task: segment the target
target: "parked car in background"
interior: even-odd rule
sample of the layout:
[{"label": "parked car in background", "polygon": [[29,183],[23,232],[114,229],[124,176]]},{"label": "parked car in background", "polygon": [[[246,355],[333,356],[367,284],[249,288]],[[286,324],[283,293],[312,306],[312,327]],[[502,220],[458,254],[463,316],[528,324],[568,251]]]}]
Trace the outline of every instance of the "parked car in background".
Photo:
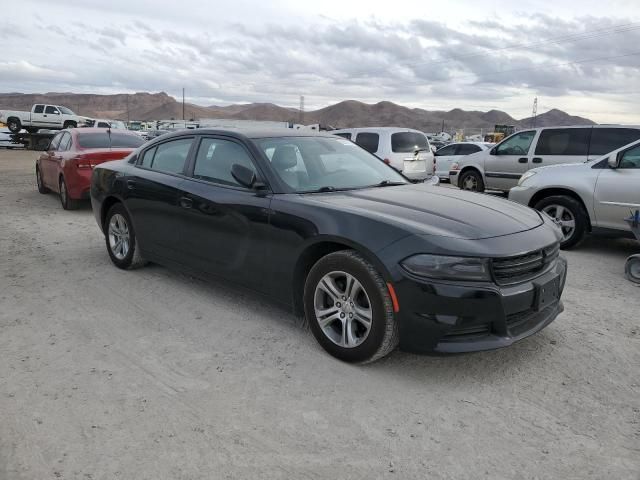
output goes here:
[{"label": "parked car in background", "polygon": [[587,163],[548,166],[530,170],[521,177],[517,186],[510,190],[509,199],[544,212],[556,220],[563,232],[562,248],[570,248],[576,245],[590,232],[599,232],[612,233],[618,236],[633,236],[625,219],[631,217],[630,213],[640,209],[640,140]]},{"label": "parked car in background", "polygon": [[13,133],[7,128],[0,128],[0,147],[9,149],[18,148],[22,148],[24,145],[13,143],[12,138]]},{"label": "parked car in background", "polygon": [[79,116],[69,109],[63,106],[40,104],[35,104],[30,111],[0,110],[0,121],[5,123],[12,133],[17,133],[23,128],[32,133],[38,131],[38,129],[46,129],[55,130],[85,126],[92,120],[87,117]]},{"label": "parked car in background", "polygon": [[452,165],[463,157],[471,154],[487,150],[493,146],[492,144],[481,142],[460,142],[456,143],[452,143],[443,147],[436,151],[434,155],[436,164],[435,169],[435,174],[442,180],[449,181],[449,172]]},{"label": "parked car in background", "polygon": [[298,314],[305,314],[316,340],[333,356],[349,362],[372,361],[389,353],[398,343],[403,350],[450,353],[505,347],[544,328],[562,311],[561,295],[566,277],[566,263],[559,255],[560,231],[550,217],[503,199],[424,184],[413,184],[361,147],[330,134],[291,130],[234,131],[199,129],[165,135],[147,143],[127,159],[98,165],[92,174],[91,199],[95,218],[104,235],[107,252],[116,267],[124,269],[142,266],[146,259],[205,277],[221,278],[257,291],[289,306]]},{"label": "parked car in background", "polygon": [[98,128],[110,128],[116,130],[127,130],[126,124],[122,121],[117,120],[99,119],[93,119],[91,123],[91,127]]},{"label": "parked car in background", "polygon": [[626,126],[598,125],[594,126],[552,127],[524,130],[510,136],[489,150],[470,155],[453,164],[450,173],[451,183],[463,189],[481,192],[486,189],[508,191],[515,186],[522,175],[530,169],[542,166],[569,163],[580,163],[597,158],[632,142],[640,138],[640,127]]},{"label": "parked car in background", "polygon": [[357,128],[343,129],[331,131],[332,134],[347,138],[395,168],[408,178],[412,180],[423,180],[433,175],[434,171],[434,157],[428,140],[425,134],[417,130],[389,127],[371,127],[369,128]]},{"label": "parked car in background", "polygon": [[93,128],[84,128],[63,131],[55,135],[51,142],[47,151],[42,153],[36,162],[36,178],[39,192],[44,194],[51,191],[59,193],[63,209],[72,209],[77,208],[79,200],[88,199],[92,168],[101,163],[122,158],[128,155],[136,148],[145,143],[138,135],[124,131]]}]

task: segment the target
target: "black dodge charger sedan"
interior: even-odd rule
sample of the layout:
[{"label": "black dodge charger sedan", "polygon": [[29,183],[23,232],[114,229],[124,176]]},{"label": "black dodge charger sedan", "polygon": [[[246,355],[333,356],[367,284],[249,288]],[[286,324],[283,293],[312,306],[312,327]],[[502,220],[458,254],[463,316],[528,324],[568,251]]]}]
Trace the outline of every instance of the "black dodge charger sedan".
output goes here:
[{"label": "black dodge charger sedan", "polygon": [[564,309],[560,300],[566,277],[566,263],[558,254],[562,234],[550,217],[503,199],[425,184],[411,184],[402,175],[357,145],[336,136],[296,131],[227,131],[202,129],[165,135],[143,145],[128,158],[98,165],[92,174],[91,199],[95,217],[104,234],[108,253],[115,266],[128,270],[149,261],[182,269],[200,277],[214,276],[247,287],[292,307],[296,314],[305,315],[315,338],[330,354],[349,362],[373,361],[399,347],[414,352],[465,352],[503,347],[543,329]]}]

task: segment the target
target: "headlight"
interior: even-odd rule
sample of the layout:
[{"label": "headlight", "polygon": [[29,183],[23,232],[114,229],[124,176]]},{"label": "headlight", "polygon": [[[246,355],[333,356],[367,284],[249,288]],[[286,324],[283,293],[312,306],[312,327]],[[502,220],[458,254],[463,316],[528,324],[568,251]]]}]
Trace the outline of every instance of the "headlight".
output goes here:
[{"label": "headlight", "polygon": [[468,257],[458,257],[424,254],[420,254],[408,258],[401,262],[402,267],[409,272],[417,276],[438,279],[462,280],[483,281],[490,281],[491,277],[488,259]]},{"label": "headlight", "polygon": [[519,186],[520,186],[528,179],[532,177],[538,173],[538,172],[533,170],[529,170],[521,176],[517,184]]}]

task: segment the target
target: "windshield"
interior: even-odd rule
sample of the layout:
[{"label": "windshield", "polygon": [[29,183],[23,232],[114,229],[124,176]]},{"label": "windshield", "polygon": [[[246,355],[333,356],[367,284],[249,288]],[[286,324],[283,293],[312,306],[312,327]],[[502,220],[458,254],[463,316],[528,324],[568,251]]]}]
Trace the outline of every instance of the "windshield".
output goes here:
[{"label": "windshield", "polygon": [[121,129],[126,130],[126,125],[121,121],[117,120],[115,121],[111,121],[110,124],[112,129]]},{"label": "windshield", "polygon": [[65,107],[61,106],[58,107],[62,114],[73,115],[75,115],[75,113],[71,110]]},{"label": "windshield", "polygon": [[110,139],[107,130],[103,132],[82,133],[78,135],[78,142],[80,147],[89,149],[94,148],[136,148],[146,142],[136,134],[127,134],[111,131]]},{"label": "windshield", "polygon": [[258,139],[254,141],[271,162],[273,169],[284,183],[294,192],[301,193],[319,191],[345,190],[392,184],[408,184],[405,178],[378,158],[348,140],[324,137],[285,137],[277,138]]}]

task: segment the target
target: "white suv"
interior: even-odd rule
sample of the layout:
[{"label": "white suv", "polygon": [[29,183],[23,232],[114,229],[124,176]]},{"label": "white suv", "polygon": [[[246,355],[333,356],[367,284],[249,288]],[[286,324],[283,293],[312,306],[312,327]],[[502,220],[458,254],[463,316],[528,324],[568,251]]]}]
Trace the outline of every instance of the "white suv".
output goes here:
[{"label": "white suv", "polygon": [[430,177],[434,174],[434,156],[425,133],[416,130],[391,127],[372,127],[368,128],[355,128],[336,130],[330,133],[349,139],[371,153],[377,156],[385,162],[400,171],[408,178],[412,180],[423,180]]},{"label": "white suv", "polygon": [[451,183],[463,189],[482,192],[486,189],[508,191],[515,186],[522,175],[530,169],[550,165],[585,162],[599,157],[634,141],[640,139],[640,127],[599,125],[595,126],[551,127],[524,130],[510,136],[489,150],[470,155],[453,164],[449,176]]}]

